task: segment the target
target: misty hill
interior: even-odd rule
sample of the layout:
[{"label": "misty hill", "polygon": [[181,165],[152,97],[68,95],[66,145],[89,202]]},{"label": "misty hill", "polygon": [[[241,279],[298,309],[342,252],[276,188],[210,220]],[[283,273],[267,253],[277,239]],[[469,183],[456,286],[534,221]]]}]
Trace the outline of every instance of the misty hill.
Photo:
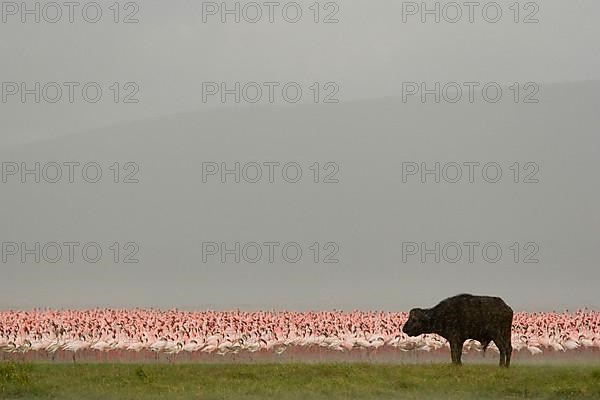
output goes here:
[{"label": "misty hill", "polygon": [[[598,199],[597,170],[600,82],[542,85],[538,104],[515,104],[508,89],[499,103],[421,103],[415,98],[404,104],[399,97],[333,104],[226,107],[141,121],[0,150],[2,162],[97,162],[102,166],[103,179],[95,185],[81,181],[22,185],[16,178],[2,185],[3,241],[103,241],[107,243],[134,241],[140,244],[140,264],[122,266],[107,261],[94,265],[37,265],[10,263],[2,265],[10,279],[0,280],[0,302],[36,305],[17,293],[25,285],[35,288],[48,305],[142,304],[225,307],[239,305],[255,308],[276,304],[300,309],[316,304],[334,307],[402,308],[413,302],[427,302],[427,294],[415,289],[427,281],[437,297],[462,291],[489,292],[509,297],[514,305],[527,305],[527,288],[538,283],[542,270],[549,293],[540,295],[539,301],[553,308],[555,294],[577,288],[570,298],[575,303],[598,301],[591,283],[600,277],[593,254],[598,245]],[[459,263],[445,264],[401,263],[401,242],[470,241],[539,242],[541,263],[533,266],[513,263],[508,252],[500,265]],[[340,264],[315,264],[309,251],[298,264],[242,264],[201,263],[201,242],[246,242],[299,241],[306,250],[311,243],[338,242]],[[494,185],[481,180],[422,184],[416,176],[402,183],[402,162],[456,163],[471,162],[498,162],[502,167],[503,179]],[[304,173],[299,183],[286,183],[279,174],[273,184],[264,178],[258,183],[222,184],[216,176],[202,183],[202,163],[297,162]],[[111,164],[133,162],[139,165],[138,184],[113,183]],[[536,162],[538,184],[514,184],[510,165]],[[319,161],[320,180],[333,169],[323,169],[327,161],[337,164],[339,183],[314,183],[312,165]],[[502,267],[506,275],[493,272]]]}]

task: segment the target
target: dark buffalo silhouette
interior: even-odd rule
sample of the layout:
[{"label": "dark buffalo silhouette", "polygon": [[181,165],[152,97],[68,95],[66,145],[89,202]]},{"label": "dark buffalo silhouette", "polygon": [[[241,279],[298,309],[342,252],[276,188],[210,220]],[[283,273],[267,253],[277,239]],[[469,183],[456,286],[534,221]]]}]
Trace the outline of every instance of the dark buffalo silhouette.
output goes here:
[{"label": "dark buffalo silhouette", "polygon": [[434,307],[429,309],[414,308],[410,311],[408,320],[403,327],[403,332],[410,336],[416,336],[426,333],[435,333],[447,339],[450,343],[452,362],[456,364],[461,364],[461,358],[464,340],[473,339],[479,341],[485,351],[490,342],[494,341],[500,352],[500,366],[509,367],[512,352],[511,339],[511,330],[513,315],[513,311],[500,297],[478,296],[462,294],[444,300]]}]

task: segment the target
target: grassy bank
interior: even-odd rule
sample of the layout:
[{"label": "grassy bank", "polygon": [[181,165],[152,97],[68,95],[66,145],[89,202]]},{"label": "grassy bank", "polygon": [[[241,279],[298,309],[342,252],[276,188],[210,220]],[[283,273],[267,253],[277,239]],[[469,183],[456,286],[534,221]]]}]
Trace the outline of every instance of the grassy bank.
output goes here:
[{"label": "grassy bank", "polygon": [[517,365],[507,370],[488,365],[468,365],[458,368],[447,365],[300,364],[176,365],[76,364],[34,364],[0,363],[0,398],[51,399],[301,399],[562,399],[600,399],[600,365],[549,366]]}]

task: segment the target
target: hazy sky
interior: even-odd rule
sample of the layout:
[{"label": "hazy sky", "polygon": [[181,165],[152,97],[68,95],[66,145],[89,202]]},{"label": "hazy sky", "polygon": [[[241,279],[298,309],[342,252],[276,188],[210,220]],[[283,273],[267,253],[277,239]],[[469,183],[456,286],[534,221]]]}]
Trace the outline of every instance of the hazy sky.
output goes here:
[{"label": "hazy sky", "polygon": [[[49,23],[55,12],[40,2],[40,22],[5,3],[0,20],[1,52],[1,209],[0,308],[131,306],[203,308],[406,309],[416,304],[429,305],[458,292],[498,294],[517,309],[558,309],[600,305],[597,287],[600,277],[596,254],[600,240],[599,188],[597,176],[600,81],[599,2],[546,1],[538,3],[520,2],[517,16],[512,1],[497,2],[503,14],[497,23],[486,22],[496,14],[487,1],[475,8],[471,24],[466,6],[459,22],[449,23],[455,11],[441,6],[440,23],[429,14],[425,23],[409,2],[320,2],[317,24],[314,2],[298,2],[303,18],[290,24],[281,13],[285,5],[293,18],[290,1],[277,4],[270,24],[266,5],[257,24],[243,21],[255,15],[246,2],[240,3],[241,21],[221,23],[220,14],[202,16],[214,3],[188,1],[119,3],[118,24],[110,2],[101,2],[102,20],[92,25],[81,16],[85,2],[75,9],[71,24],[66,6],[60,21]],[[258,82],[264,96],[255,105],[229,94],[223,104],[219,92],[202,100],[207,81],[228,84]],[[405,96],[408,81],[413,89],[457,82],[464,96],[454,104],[457,86],[447,85],[436,104],[434,94]],[[293,104],[285,100],[280,89],[291,82],[302,90],[302,99]],[[81,87],[92,82],[103,91],[97,104],[84,100]],[[81,247],[92,242],[103,251],[98,263],[84,260]],[[486,85],[503,90],[497,102],[486,101],[481,89]],[[274,82],[274,104],[268,103],[266,82]],[[240,184],[232,172],[221,178],[223,168],[234,169],[239,162]],[[40,82],[39,103],[34,92],[22,96],[21,89],[34,89]],[[60,86],[63,95],[55,104],[48,101]],[[421,177],[422,169],[435,170],[437,162],[440,184],[432,172]],[[464,82],[475,82],[473,103]],[[68,102],[68,82],[72,82],[74,102]],[[299,260],[291,263],[297,247],[303,252]],[[252,85],[244,98],[254,96]],[[493,262],[497,248],[503,253]],[[127,17],[139,23],[122,23]]]}]

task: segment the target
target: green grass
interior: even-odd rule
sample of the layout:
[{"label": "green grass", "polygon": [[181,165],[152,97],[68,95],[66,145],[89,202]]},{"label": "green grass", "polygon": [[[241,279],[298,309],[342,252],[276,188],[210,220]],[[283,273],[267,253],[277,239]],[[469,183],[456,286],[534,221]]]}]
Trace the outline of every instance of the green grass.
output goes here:
[{"label": "green grass", "polygon": [[132,365],[127,364],[34,364],[0,363],[0,399],[243,399],[490,399],[600,399],[600,366],[588,365],[556,365],[552,366],[516,365],[507,370],[489,365],[466,365],[458,368],[448,365],[314,364],[177,364],[173,365],[159,364]]}]

